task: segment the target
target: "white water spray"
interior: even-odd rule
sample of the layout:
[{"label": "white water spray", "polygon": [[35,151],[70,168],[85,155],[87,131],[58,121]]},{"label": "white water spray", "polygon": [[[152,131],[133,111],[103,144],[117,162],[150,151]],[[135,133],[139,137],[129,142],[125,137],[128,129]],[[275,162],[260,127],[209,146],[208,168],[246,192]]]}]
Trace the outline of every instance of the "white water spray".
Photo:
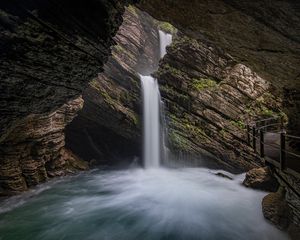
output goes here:
[{"label": "white water spray", "polygon": [[[143,148],[144,156],[144,164],[145,168],[155,168],[159,167],[161,158],[161,144],[165,144],[161,141],[161,137],[160,112],[161,114],[160,107],[161,99],[158,85],[157,80],[150,76],[141,76],[142,87],[143,97],[143,109],[144,117],[143,121],[144,149]],[[172,35],[159,30],[160,44],[160,57],[162,58],[166,53],[166,47],[171,44],[172,40]]]},{"label": "white water spray", "polygon": [[163,58],[166,53],[166,47],[170,45],[172,42],[172,35],[164,32],[160,30],[159,30],[160,46],[160,57]]},{"label": "white water spray", "polygon": [[143,95],[144,122],[144,164],[146,168],[155,167],[159,167],[160,159],[160,114],[159,116],[160,110],[160,95],[157,80],[150,76],[141,76]]}]

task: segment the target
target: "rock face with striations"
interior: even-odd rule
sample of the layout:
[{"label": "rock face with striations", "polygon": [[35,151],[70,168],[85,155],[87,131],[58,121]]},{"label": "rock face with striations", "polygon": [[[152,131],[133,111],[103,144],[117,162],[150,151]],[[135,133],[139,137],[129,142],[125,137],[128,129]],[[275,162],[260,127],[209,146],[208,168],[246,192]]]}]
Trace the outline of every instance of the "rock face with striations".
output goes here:
[{"label": "rock face with striations", "polygon": [[186,36],[182,34],[178,34],[173,43],[168,49],[168,53],[160,64],[160,68],[155,75],[159,79],[161,93],[166,105],[169,129],[169,141],[173,150],[197,155],[205,150],[215,155],[226,169],[236,172],[248,170],[255,166],[261,165],[262,163],[247,143],[246,124],[257,118],[262,118],[271,116],[280,115],[282,106],[280,98],[272,94],[273,90],[272,85],[248,67],[235,61],[236,60],[221,49],[204,40],[200,41]]},{"label": "rock face with striations", "polygon": [[[142,0],[139,7],[145,10],[153,16],[158,19],[171,22],[176,27],[190,37],[201,41],[205,39],[210,43],[221,48],[231,55],[237,62],[242,63],[250,68],[273,85],[283,98],[282,104],[289,120],[289,130],[294,135],[300,135],[300,84],[300,27],[300,2],[292,0],[278,0],[270,1],[266,0],[258,1],[236,0],[211,0],[213,1],[199,0],[186,1],[180,0]],[[299,218],[299,206],[300,200],[299,195],[293,193],[292,188],[299,192],[299,178],[295,178],[283,172],[278,171],[278,175],[288,183],[288,185],[280,180],[280,185],[286,188],[287,192],[285,198],[289,205],[293,210],[293,222],[300,227]],[[157,11],[157,6],[159,6],[160,11]],[[299,235],[294,239],[299,239]]]},{"label": "rock face with striations", "polygon": [[67,164],[68,159],[72,162],[73,157],[67,157],[70,153],[64,150],[64,127],[71,121],[82,106],[82,101],[80,96],[90,80],[100,72],[110,53],[110,47],[114,44],[113,37],[122,21],[124,7],[129,1],[68,0],[64,1],[36,0],[21,1],[3,0],[0,4],[0,76],[1,80],[0,91],[0,193],[21,191],[31,186],[44,181],[50,176],[60,174],[56,170]]},{"label": "rock face with striations", "polygon": [[278,182],[274,176],[273,176],[271,171],[270,168],[266,167],[263,167],[259,168],[251,169],[248,173],[247,171],[245,179],[242,184],[250,188],[262,190],[272,192],[276,192],[279,186]]},{"label": "rock face with striations", "polygon": [[300,2],[292,0],[276,0],[272,1],[266,0],[259,1],[237,0],[214,0],[210,1],[204,0],[193,0],[189,1],[179,0],[142,0],[139,7],[144,10],[157,19],[170,22],[177,28],[190,37],[201,41],[205,39],[223,49],[232,56],[239,62],[249,67],[263,78],[269,81],[285,95],[284,104],[289,117],[290,128],[300,136],[300,107],[299,97],[300,81],[300,71],[299,67],[300,63]]},{"label": "rock face with striations", "polygon": [[0,194],[12,194],[21,191],[45,181],[50,177],[59,176],[72,172],[77,169],[84,170],[88,168],[87,164],[73,155],[70,151],[65,148],[65,143],[64,130],[66,125],[71,122],[83,105],[83,99],[80,97],[70,101],[58,109],[47,114],[32,114],[19,121],[1,144],[1,154],[0,159],[1,165],[0,169],[1,183]]},{"label": "rock face with striations", "polygon": [[89,161],[94,159],[101,163],[107,163],[111,164],[127,158],[132,161],[135,156],[141,156],[141,149],[142,145],[141,134],[141,102],[140,79],[138,73],[146,76],[158,68],[159,54],[159,47],[158,24],[153,18],[130,5],[126,10],[123,16],[123,23],[114,39],[117,45],[112,48],[112,55],[109,59],[104,68],[104,72],[98,75],[89,85],[83,95],[85,102],[83,109],[78,116],[67,129],[67,144],[73,151],[83,158]]}]

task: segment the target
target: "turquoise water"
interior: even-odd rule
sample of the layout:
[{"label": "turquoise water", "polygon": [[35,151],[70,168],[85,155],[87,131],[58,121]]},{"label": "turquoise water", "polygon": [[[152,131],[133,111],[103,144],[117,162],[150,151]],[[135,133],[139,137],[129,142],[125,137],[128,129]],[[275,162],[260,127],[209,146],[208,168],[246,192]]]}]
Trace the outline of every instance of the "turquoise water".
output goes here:
[{"label": "turquoise water", "polygon": [[229,180],[215,175],[213,171],[201,168],[167,169],[160,168],[147,170],[139,169],[95,171],[74,177],[70,177],[42,185],[32,191],[0,203],[0,240],[7,240],[99,240],[191,240],[195,239],[200,240],[280,240],[287,239],[285,234],[276,229],[264,220],[261,211],[261,199],[267,193],[246,189],[240,183],[243,176],[233,176],[235,180]]}]

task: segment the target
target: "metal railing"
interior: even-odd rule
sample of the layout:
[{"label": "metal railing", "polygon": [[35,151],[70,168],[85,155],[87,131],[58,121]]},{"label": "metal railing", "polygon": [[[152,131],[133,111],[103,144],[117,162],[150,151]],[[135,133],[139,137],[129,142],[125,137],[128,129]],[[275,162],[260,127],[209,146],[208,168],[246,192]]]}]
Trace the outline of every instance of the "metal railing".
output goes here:
[{"label": "metal railing", "polygon": [[[253,123],[247,125],[247,142],[259,156],[265,160],[265,162],[276,166],[281,170],[289,173],[297,177],[300,177],[300,151],[296,149],[292,149],[288,144],[292,141],[300,141],[300,137],[287,134],[281,117],[274,117],[256,121]],[[276,141],[270,143],[266,142],[266,137],[268,133]],[[268,153],[272,153],[270,157]]]}]

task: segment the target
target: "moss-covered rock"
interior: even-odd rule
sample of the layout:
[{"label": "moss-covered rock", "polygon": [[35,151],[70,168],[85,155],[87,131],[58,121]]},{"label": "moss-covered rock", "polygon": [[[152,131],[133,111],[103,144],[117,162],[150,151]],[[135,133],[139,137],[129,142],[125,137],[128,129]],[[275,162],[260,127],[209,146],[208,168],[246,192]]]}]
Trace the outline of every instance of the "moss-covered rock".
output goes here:
[{"label": "moss-covered rock", "polygon": [[275,96],[270,83],[256,74],[249,68],[234,61],[234,59],[222,50],[208,43],[204,40],[200,41],[186,36],[179,31],[172,44],[168,49],[168,53],[160,64],[159,70],[154,75],[159,79],[161,94],[166,104],[169,128],[170,132],[169,144],[175,151],[195,155],[201,155],[204,149],[217,157],[229,171],[244,171],[263,164],[246,142],[246,125],[258,118],[282,115],[282,102],[280,96]]}]

